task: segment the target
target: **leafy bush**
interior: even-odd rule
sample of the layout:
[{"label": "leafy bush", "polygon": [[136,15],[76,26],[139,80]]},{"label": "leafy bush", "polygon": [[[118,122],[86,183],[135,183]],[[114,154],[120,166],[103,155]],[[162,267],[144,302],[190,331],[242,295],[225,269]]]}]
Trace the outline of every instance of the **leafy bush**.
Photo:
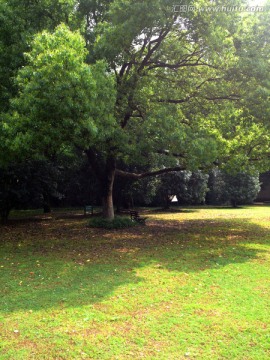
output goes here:
[{"label": "leafy bush", "polygon": [[108,220],[100,217],[97,217],[91,218],[89,222],[89,226],[95,228],[114,229],[121,229],[131,227],[136,225],[137,223],[131,220],[130,218],[126,217],[118,217],[120,216],[116,217],[112,220]]},{"label": "leafy bush", "polygon": [[260,191],[260,187],[259,174],[255,175],[251,175],[243,172],[240,172],[236,174],[229,174],[220,170],[216,169],[211,172],[208,185],[209,189],[209,193],[207,195],[207,202],[210,204],[214,204],[218,205],[228,203],[230,202],[232,206],[236,207],[238,205],[247,204],[251,204],[254,200]]},{"label": "leafy bush", "polygon": [[204,203],[206,194],[208,189],[207,185],[208,179],[208,175],[203,173],[200,171],[193,172],[189,171],[179,171],[177,172],[172,172],[164,175],[160,177],[160,182],[157,188],[157,192],[155,201],[158,205],[163,203],[166,208],[169,208],[171,202],[174,196],[176,195],[179,204],[199,204]]}]

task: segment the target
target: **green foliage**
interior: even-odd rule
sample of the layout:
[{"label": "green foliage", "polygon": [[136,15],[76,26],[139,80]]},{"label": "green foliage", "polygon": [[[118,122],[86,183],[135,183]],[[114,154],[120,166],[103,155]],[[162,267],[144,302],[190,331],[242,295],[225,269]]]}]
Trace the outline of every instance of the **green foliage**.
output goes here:
[{"label": "green foliage", "polygon": [[110,220],[99,217],[93,217],[89,222],[89,227],[97,228],[112,229],[121,229],[135,226],[137,223],[133,221],[129,218],[127,217],[117,216],[112,220]]},{"label": "green foliage", "polygon": [[[259,37],[262,44],[267,25],[264,17],[247,18],[243,24],[235,11],[230,13],[220,12],[212,13],[191,11],[176,19],[172,15],[172,1],[126,2],[115,0],[100,3],[82,0],[74,9],[74,18],[85,19],[84,41],[78,34],[69,32],[63,25],[53,34],[45,33],[36,37],[32,45],[33,49],[28,56],[29,64],[21,71],[18,79],[21,91],[17,106],[19,123],[25,117],[27,137],[26,142],[33,138],[29,124],[42,120],[43,126],[38,126],[38,142],[55,151],[65,143],[79,146],[83,149],[93,148],[99,159],[105,159],[112,152],[115,158],[132,165],[151,165],[158,168],[162,164],[168,166],[180,163],[188,169],[195,170],[200,167],[210,167],[218,159],[221,165],[226,164],[231,168],[248,167],[251,154],[258,157],[258,163],[263,161],[263,153],[268,149],[269,137],[263,124],[254,125],[260,118],[251,113],[243,112],[248,103],[247,95],[257,82],[262,81],[262,76],[256,78],[255,70],[248,76],[248,54],[253,54],[249,39]],[[263,56],[258,54],[260,68],[268,68],[265,60],[269,49],[265,44]],[[159,149],[167,149],[169,155],[176,151],[181,154],[180,158],[156,155]],[[105,67],[96,71],[95,66],[105,59],[110,75],[105,76]],[[247,23],[252,25],[256,32],[253,36]],[[45,122],[57,129],[51,132]],[[197,5],[202,7],[207,3],[201,0]],[[95,65],[87,69],[85,61]],[[268,85],[265,81],[262,85],[266,91]],[[242,97],[243,102],[231,102]],[[260,142],[260,148],[253,145]],[[234,128],[234,123],[242,124]],[[231,127],[229,137],[227,127]],[[115,90],[113,76],[116,81]],[[86,61],[86,47],[88,52]],[[267,97],[262,102],[267,102]]]},{"label": "green foliage", "polygon": [[[151,177],[138,180],[137,181],[133,179],[125,178],[120,177],[115,184],[114,189],[114,200],[117,206],[118,210],[122,207],[129,208],[134,206],[146,206],[150,204],[155,196],[157,187],[159,183],[159,179],[156,177]],[[130,167],[122,165],[126,171],[145,171],[148,169],[138,166],[135,168],[130,166]]]},{"label": "green foliage", "polygon": [[151,204],[155,196],[159,182],[159,178],[153,177],[155,178],[145,178],[134,182],[131,186],[129,193],[131,196],[134,202],[134,204],[139,205],[147,205]]},{"label": "green foliage", "polygon": [[177,199],[180,204],[201,204],[205,202],[206,192],[207,194],[208,189],[207,185],[208,181],[208,175],[200,171],[196,171],[191,173],[186,171],[187,176],[181,179],[180,180],[178,185],[176,189],[176,195]]},{"label": "green foliage", "polygon": [[46,29],[51,31],[62,22],[68,22],[70,26],[74,23],[72,14],[75,4],[75,0],[42,0],[38,1],[20,0],[10,0],[8,1],[0,0],[0,82],[1,86],[0,97],[0,107],[1,111],[8,111],[10,99],[16,96],[18,90],[14,79],[17,75],[18,69],[25,65],[25,60],[22,53],[29,50],[29,46],[34,34]]},{"label": "green foliage", "polygon": [[[16,111],[12,120],[16,127],[16,130],[20,129],[20,135],[16,139],[18,147],[24,146],[32,151],[38,151],[46,155],[54,154],[60,152],[64,146],[87,148],[96,141],[100,141],[108,127],[112,133],[110,123],[113,127],[112,107],[114,102],[114,81],[106,72],[106,66],[102,61],[91,67],[84,63],[86,55],[85,42],[78,32],[72,32],[64,25],[59,25],[53,34],[45,31],[35,37],[31,52],[27,54],[28,65],[21,69],[17,79],[20,90],[20,96],[12,102]],[[99,127],[101,117],[103,121]]]},{"label": "green foliage", "polygon": [[200,171],[193,172],[187,171],[180,171],[166,174],[161,176],[159,184],[156,191],[157,192],[155,202],[162,203],[167,207],[169,206],[173,197],[176,196],[179,203],[182,204],[199,204],[204,203],[206,194],[208,189],[207,186],[208,175],[203,173]]},{"label": "green foliage", "polygon": [[218,170],[214,170],[210,175],[209,184],[209,192],[207,195],[208,202],[211,204],[222,204],[230,202],[234,207],[238,204],[251,204],[256,198],[260,190],[260,186],[259,175],[252,175],[245,173],[229,174]]}]

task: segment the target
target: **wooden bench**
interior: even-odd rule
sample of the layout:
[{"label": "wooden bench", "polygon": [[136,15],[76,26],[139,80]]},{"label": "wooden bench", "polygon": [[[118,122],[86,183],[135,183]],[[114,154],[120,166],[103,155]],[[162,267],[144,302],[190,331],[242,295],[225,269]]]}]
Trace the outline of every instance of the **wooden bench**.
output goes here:
[{"label": "wooden bench", "polygon": [[91,215],[93,215],[93,211],[94,207],[90,205],[85,205],[84,208],[84,216],[88,215],[87,214],[87,213],[91,213]]},{"label": "wooden bench", "polygon": [[135,221],[141,224],[145,225],[145,220],[146,222],[147,217],[141,217],[138,212],[138,211],[131,210],[130,213],[130,217],[132,221]]}]

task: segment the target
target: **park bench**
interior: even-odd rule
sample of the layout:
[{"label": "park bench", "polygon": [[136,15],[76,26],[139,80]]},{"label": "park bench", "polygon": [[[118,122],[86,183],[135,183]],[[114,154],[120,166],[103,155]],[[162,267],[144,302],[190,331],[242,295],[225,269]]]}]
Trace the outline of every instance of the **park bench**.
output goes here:
[{"label": "park bench", "polygon": [[94,207],[91,205],[85,205],[84,208],[84,215],[85,217],[88,213],[92,213],[90,214],[93,215],[93,211]]},{"label": "park bench", "polygon": [[131,210],[130,213],[130,217],[132,221],[135,221],[141,224],[144,224],[145,226],[145,222],[147,218],[148,217],[141,217],[138,212],[138,211]]}]

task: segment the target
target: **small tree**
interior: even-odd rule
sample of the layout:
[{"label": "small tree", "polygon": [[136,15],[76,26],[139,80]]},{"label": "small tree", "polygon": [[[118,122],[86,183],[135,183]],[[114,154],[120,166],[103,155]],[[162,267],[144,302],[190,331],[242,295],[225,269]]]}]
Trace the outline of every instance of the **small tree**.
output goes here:
[{"label": "small tree", "polygon": [[180,171],[171,173],[161,176],[159,185],[157,189],[157,193],[156,200],[164,204],[165,208],[169,208],[171,202],[174,196],[176,196],[179,203],[186,204],[199,204],[204,202],[207,190],[208,190],[207,185],[208,175],[200,171],[193,172],[189,171]]},{"label": "small tree", "polygon": [[180,193],[184,191],[186,191],[186,186],[189,179],[191,175],[191,172],[186,171],[182,171],[180,172],[174,172],[162,175],[160,178],[159,186],[157,188],[157,192],[155,201],[163,205],[165,209],[169,209],[172,200],[175,195]]},{"label": "small tree", "polygon": [[192,172],[188,178],[186,183],[185,186],[183,186],[181,191],[177,192],[177,194],[176,195],[179,203],[191,204],[200,204],[205,202],[206,192],[207,194],[208,189],[207,184],[209,175],[199,171],[195,171],[197,172]]},{"label": "small tree", "polygon": [[238,204],[248,204],[252,203],[258,194],[260,190],[259,175],[251,175],[241,172],[236,175],[224,174],[224,181],[226,185],[225,192],[227,198],[230,202],[233,207],[237,207]]},{"label": "small tree", "polygon": [[207,197],[209,203],[216,204],[222,204],[230,202],[233,207],[237,207],[237,205],[242,204],[248,204],[252,203],[258,194],[260,190],[260,186],[259,175],[252,175],[242,172],[234,175],[223,172],[219,170],[215,170],[210,174],[209,188],[210,190]]}]

